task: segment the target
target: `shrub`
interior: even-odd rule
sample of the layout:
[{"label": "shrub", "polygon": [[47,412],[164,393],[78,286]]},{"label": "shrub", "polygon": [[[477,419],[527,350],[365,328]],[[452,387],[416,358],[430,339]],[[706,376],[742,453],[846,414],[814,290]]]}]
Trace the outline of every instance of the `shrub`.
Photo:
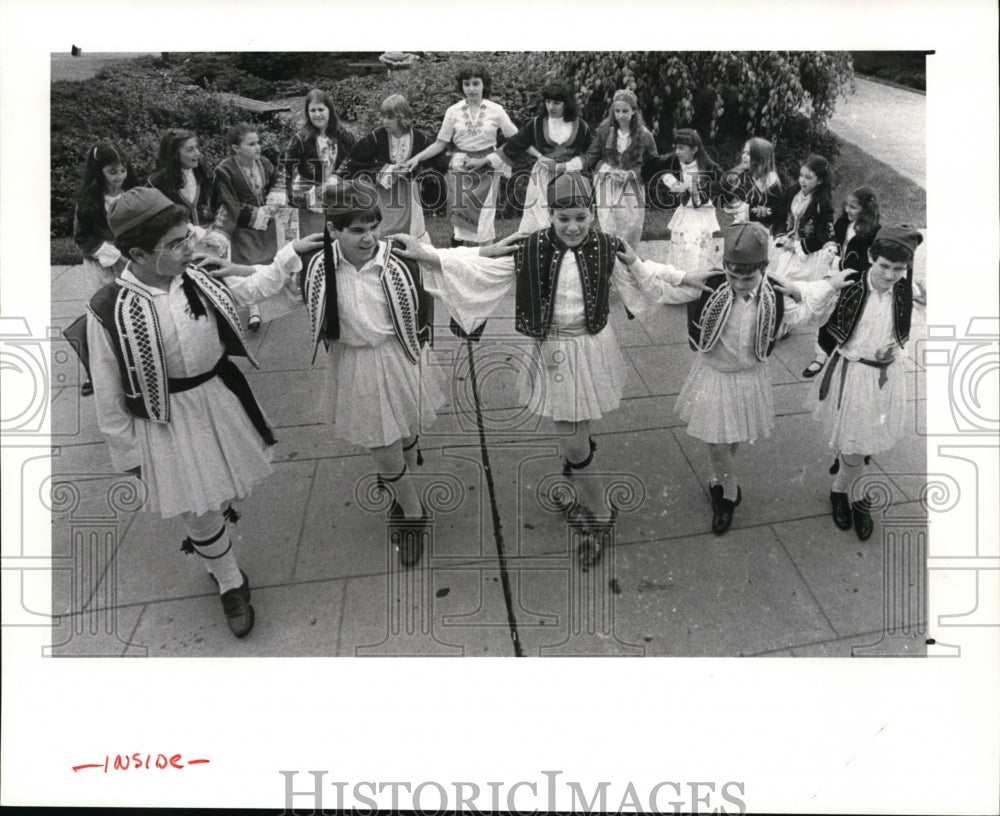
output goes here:
[{"label": "shrub", "polygon": [[198,133],[204,161],[212,167],[230,153],[224,141],[227,128],[236,122],[247,121],[259,129],[263,144],[283,150],[290,136],[290,127],[277,117],[255,115],[231,104],[196,86],[176,82],[165,72],[135,70],[133,63],[113,63],[92,80],[81,82],[52,82],[50,101],[51,234],[55,236],[71,235],[75,193],[81,177],[86,151],[96,142],[105,140],[119,143],[128,156],[140,180],[144,181],[154,169],[160,134],[169,127],[182,127]]},{"label": "shrub", "polygon": [[710,142],[720,136],[746,137],[753,134],[774,140],[780,136],[785,123],[805,110],[813,127],[820,128],[832,113],[837,98],[853,88],[853,68],[848,52],[705,52],[573,52],[539,57],[548,62],[553,73],[572,77],[578,89],[585,119],[593,122],[604,116],[616,89],[626,88],[635,92],[644,116],[662,149],[668,144],[673,127],[695,126]]}]

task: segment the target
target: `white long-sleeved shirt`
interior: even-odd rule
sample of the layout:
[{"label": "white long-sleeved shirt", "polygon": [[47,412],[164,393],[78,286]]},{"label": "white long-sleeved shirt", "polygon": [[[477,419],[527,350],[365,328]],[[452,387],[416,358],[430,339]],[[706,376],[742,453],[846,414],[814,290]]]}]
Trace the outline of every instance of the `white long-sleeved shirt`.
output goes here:
[{"label": "white long-sleeved shirt", "polygon": [[[429,292],[440,298],[465,331],[473,331],[481,321],[491,316],[515,282],[515,267],[513,256],[490,258],[480,256],[477,248],[456,248],[447,250],[435,250],[440,263],[440,270],[429,264],[424,266],[424,280]],[[643,268],[644,262],[638,259],[631,266],[617,260],[612,273],[611,290],[633,314],[642,319],[655,312],[660,302],[685,302],[697,296],[697,289],[672,285],[665,279],[647,290],[641,281],[652,281],[654,277]],[[555,303],[553,309],[553,327],[573,332],[585,326],[583,291],[575,255],[570,251],[564,255],[557,282]],[[679,283],[684,274],[668,265],[670,279]]]},{"label": "white long-sleeved shirt", "polygon": [[[122,274],[123,279],[140,288],[150,296],[156,313],[168,378],[192,377],[211,370],[225,352],[219,335],[215,310],[206,304],[206,316],[196,320],[191,314],[180,276],[171,279],[167,290],[148,286],[137,279],[128,266]],[[135,438],[135,418],[126,410],[124,387],[110,336],[93,314],[88,313],[87,329],[90,363],[98,425],[108,443],[113,466],[122,471],[141,465]],[[249,277],[225,277],[224,281],[239,305],[251,305],[279,292],[288,276],[301,268],[301,261],[290,244],[280,250],[271,266],[256,266],[256,272]]]}]

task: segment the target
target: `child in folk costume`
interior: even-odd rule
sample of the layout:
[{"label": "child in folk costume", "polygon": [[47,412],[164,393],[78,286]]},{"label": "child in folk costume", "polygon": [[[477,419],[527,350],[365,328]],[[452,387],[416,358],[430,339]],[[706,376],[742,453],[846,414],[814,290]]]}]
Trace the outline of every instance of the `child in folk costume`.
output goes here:
[{"label": "child in folk costume", "polygon": [[[854,190],[845,200],[844,211],[834,224],[834,233],[838,246],[840,268],[866,272],[870,266],[869,249],[880,227],[879,205],[876,194],[870,187],[863,186]],[[810,378],[818,374],[836,344],[824,325],[820,328],[814,353],[814,358],[802,373],[803,377]]]},{"label": "child in folk costume", "polygon": [[800,167],[798,184],[788,191],[784,205],[786,221],[776,238],[777,256],[773,261],[772,273],[791,280],[814,281],[827,274],[835,256],[837,247],[833,230],[833,211],[829,162],[823,157],[812,155]]},{"label": "child in folk costume", "polygon": [[422,461],[417,446],[419,426],[432,423],[445,400],[439,380],[440,369],[425,365],[425,347],[432,337],[433,301],[416,264],[397,253],[392,242],[378,238],[381,214],[375,189],[358,180],[327,191],[328,230],[322,250],[302,259],[300,285],[310,321],[313,360],[321,345],[329,352],[324,410],[338,437],[367,448],[378,470],[380,486],[393,492],[390,522],[403,566],[414,566],[421,557],[427,516],[408,472]]},{"label": "child in folk costume", "polygon": [[243,638],[255,624],[249,582],[240,569],[226,530],[226,520],[236,521],[230,501],[246,496],[254,485],[270,473],[273,432],[240,370],[228,355],[246,356],[253,364],[238,315],[238,307],[277,292],[283,283],[283,270],[299,251],[305,251],[319,242],[306,242],[282,252],[272,267],[256,270],[223,265],[220,274],[255,272],[248,277],[219,281],[192,264],[195,233],[188,221],[188,211],[153,188],[135,188],[125,192],[109,211],[109,224],[120,252],[130,260],[119,279],[103,288],[91,299],[87,319],[87,335],[99,427],[108,441],[113,466],[138,474],[146,484],[149,509],[165,518],[180,516],[187,535],[182,550],[200,555],[218,585],[225,617],[233,634]]},{"label": "child in folk costume", "polygon": [[190,130],[174,128],[165,132],[161,139],[155,171],[149,177],[148,184],[164,193],[170,201],[188,208],[189,220],[194,226],[207,229],[213,225],[214,217],[211,202],[212,186],[212,173],[204,164],[200,150],[197,135]]},{"label": "child in folk costume", "polygon": [[679,203],[668,225],[671,232],[668,257],[671,264],[680,269],[699,270],[719,268],[715,238],[720,229],[715,209],[715,198],[721,189],[721,169],[707,153],[697,129],[674,129],[674,154],[667,159],[665,166],[659,166],[655,174]]},{"label": "child in folk costume", "polygon": [[298,206],[299,237],[321,232],[325,229],[324,191],[327,186],[334,187],[340,182],[356,140],[355,136],[342,125],[336,112],[332,96],[327,92],[313,88],[306,95],[304,101],[304,123],[302,128],[290,141],[284,156],[287,200],[290,206]]},{"label": "child in folk costume", "polygon": [[732,197],[724,211],[733,216],[734,222],[749,221],[761,223],[772,235],[778,224],[784,225],[784,213],[782,207],[782,185],[776,168],[773,145],[765,139],[755,137],[748,140],[743,146],[740,165],[723,176],[723,188]]},{"label": "child in folk costume", "polygon": [[502,106],[488,99],[492,89],[491,77],[485,65],[466,65],[456,74],[457,89],[466,99],[447,108],[436,142],[406,162],[406,169],[412,172],[418,163],[440,154],[453,145],[455,149],[450,161],[447,182],[449,210],[453,231],[452,246],[466,243],[476,245],[492,241],[495,235],[495,220],[497,197],[500,175],[510,177],[510,168],[494,155],[498,131],[506,137],[512,137],[518,130]]},{"label": "child in folk costume", "polygon": [[382,216],[379,234],[385,236],[400,233],[412,235],[423,242],[430,243],[419,193],[419,186],[414,177],[416,172],[408,172],[403,166],[409,159],[431,145],[430,137],[413,127],[412,114],[407,98],[399,94],[392,94],[383,101],[380,108],[381,126],[357,142],[351,153],[346,169],[347,176],[351,179],[363,177],[374,183]]},{"label": "child in folk costume", "polygon": [[635,281],[642,263],[621,239],[594,230],[593,193],[589,180],[578,174],[561,174],[551,182],[547,191],[551,226],[526,236],[517,233],[477,253],[466,249],[436,250],[406,239],[406,255],[421,260],[427,281],[466,332],[477,333],[477,324],[495,310],[512,285],[515,290],[515,330],[534,340],[532,362],[520,373],[518,385],[522,402],[539,415],[551,418],[560,437],[565,475],[574,483],[578,501],[568,506],[571,522],[588,532],[581,540],[580,557],[584,564],[594,563],[601,555],[601,543],[614,522],[614,511],[606,507],[603,487],[595,478],[576,481],[574,476],[591,465],[596,447],[590,435],[592,423],[619,406],[627,370],[608,317],[611,292],[616,293],[630,310],[640,317],[656,309],[656,302],[644,294]]},{"label": "child in folk costume", "polygon": [[[125,266],[125,260],[113,243],[113,235],[107,222],[107,211],[123,192],[137,185],[138,181],[124,153],[116,146],[106,143],[99,143],[89,150],[86,158],[82,183],[76,195],[73,228],[74,241],[83,256],[84,271],[87,276],[90,291],[95,291],[105,284],[112,282]],[[94,392],[89,375],[81,388],[81,395],[88,396]]]},{"label": "child in folk costume", "polygon": [[[231,127],[226,135],[232,154],[215,167],[212,206],[216,213],[215,225],[230,238],[231,260],[237,264],[271,264],[278,250],[277,226],[267,202],[268,194],[277,177],[276,168],[269,160],[261,156],[261,144],[256,130],[246,123],[240,123]],[[260,307],[254,304],[250,309],[248,328],[252,331],[259,331],[262,320]]]},{"label": "child in folk costume", "polygon": [[541,112],[506,142],[497,154],[510,164],[528,153],[537,160],[532,168],[525,194],[522,217],[517,232],[529,233],[549,226],[547,191],[549,180],[564,172],[580,172],[583,168],[583,155],[590,146],[593,137],[587,123],[577,117],[577,102],[569,87],[564,82],[550,82],[541,89]]},{"label": "child in folk costume", "polygon": [[635,94],[631,91],[622,89],[615,92],[608,115],[596,129],[591,145],[585,156],[585,172],[593,170],[597,218],[602,232],[620,237],[632,248],[639,247],[646,211],[645,191],[641,173],[644,163],[658,157],[652,133],[645,127]]},{"label": "child in folk costume", "polygon": [[[759,223],[740,222],[724,230],[724,273],[711,276],[706,281],[708,291],[690,290],[688,312],[689,343],[698,354],[675,404],[680,417],[688,423],[687,433],[705,442],[712,470],[710,495],[713,512],[712,531],[720,535],[730,528],[735,508],[743,499],[733,462],[739,443],[769,435],[774,423],[773,397],[767,361],[783,326],[800,324],[817,319],[832,302],[835,289],[845,286],[846,272],[835,273],[827,280],[810,283],[788,283],[764,274],[768,264],[768,233]],[[649,289],[658,280],[676,285],[679,271],[646,260],[644,268],[656,277],[642,284]],[[678,302],[677,291],[667,291],[668,302]]]},{"label": "child in folk costume", "polygon": [[833,518],[840,530],[854,528],[859,540],[869,539],[873,528],[868,498],[848,495],[869,457],[889,450],[903,434],[906,408],[906,376],[902,362],[910,328],[912,308],[912,266],[914,254],[923,237],[916,229],[901,226],[879,228],[869,250],[870,266],[866,272],[848,270],[848,285],[841,293],[824,328],[835,344],[806,404],[821,423],[830,447],[837,451],[838,460],[831,472],[835,474],[830,496]]}]

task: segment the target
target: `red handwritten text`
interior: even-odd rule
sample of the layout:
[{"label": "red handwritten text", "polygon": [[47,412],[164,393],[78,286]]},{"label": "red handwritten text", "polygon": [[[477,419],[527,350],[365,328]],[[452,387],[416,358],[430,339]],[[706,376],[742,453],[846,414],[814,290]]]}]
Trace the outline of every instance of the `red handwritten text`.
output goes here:
[{"label": "red handwritten text", "polygon": [[106,774],[110,771],[182,769],[189,765],[205,764],[211,761],[207,759],[196,759],[184,760],[181,754],[168,755],[136,752],[131,754],[105,755],[104,762],[83,764],[71,767],[74,772],[84,769],[93,768],[101,768]]}]

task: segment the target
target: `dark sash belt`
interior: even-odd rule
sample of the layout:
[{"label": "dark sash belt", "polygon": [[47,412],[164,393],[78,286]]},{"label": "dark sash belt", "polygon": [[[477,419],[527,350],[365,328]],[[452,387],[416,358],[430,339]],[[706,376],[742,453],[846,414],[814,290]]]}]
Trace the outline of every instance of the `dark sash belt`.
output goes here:
[{"label": "dark sash belt", "polygon": [[277,441],[258,404],[243,373],[227,356],[223,356],[212,370],[192,377],[184,378],[169,378],[168,383],[169,393],[177,393],[192,389],[218,376],[229,390],[235,394],[248,417],[268,446],[274,445]]},{"label": "dark sash belt", "polygon": [[840,382],[837,405],[838,410],[841,406],[847,371],[849,363],[854,362],[875,368],[880,369],[879,386],[880,390],[887,381],[887,369],[895,360],[894,358],[883,361],[863,359],[859,359],[855,361],[848,360],[840,355],[839,351],[835,350],[832,354],[825,368],[819,391],[818,399],[822,401],[826,399],[829,389],[838,361],[842,361]]}]

